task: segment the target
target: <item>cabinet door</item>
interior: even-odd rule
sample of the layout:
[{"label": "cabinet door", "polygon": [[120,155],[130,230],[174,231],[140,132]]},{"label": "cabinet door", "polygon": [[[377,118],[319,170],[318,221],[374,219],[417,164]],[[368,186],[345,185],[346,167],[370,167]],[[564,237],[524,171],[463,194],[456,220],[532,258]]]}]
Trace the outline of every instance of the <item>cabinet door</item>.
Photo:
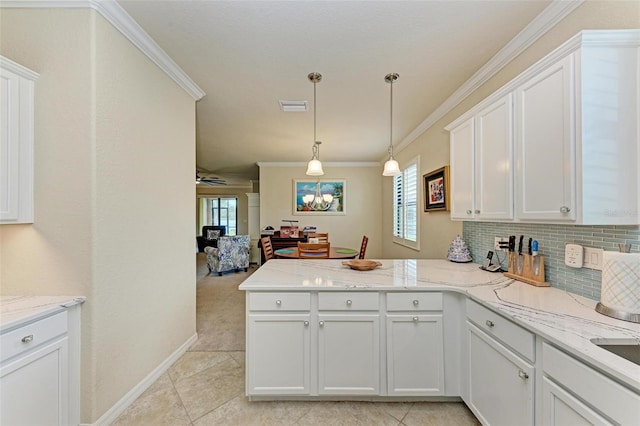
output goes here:
[{"label": "cabinet door", "polygon": [[513,161],[512,102],[512,95],[509,94],[480,111],[475,117],[475,216],[479,219],[513,219],[513,188],[512,165]]},{"label": "cabinet door", "polygon": [[20,124],[20,76],[0,68],[0,220],[7,222],[17,221],[19,217],[19,192],[20,170],[19,166],[20,138],[19,128]]},{"label": "cabinet door", "polygon": [[543,417],[542,424],[550,426],[557,426],[571,425],[575,426],[588,425],[608,425],[613,424],[606,420],[582,402],[557,385],[547,377],[543,377]]},{"label": "cabinet door", "polygon": [[471,324],[467,321],[468,333],[469,406],[483,424],[498,425],[532,425],[534,417],[533,394],[534,368]]},{"label": "cabinet door", "polygon": [[69,424],[68,417],[69,398],[68,375],[68,338],[65,337],[43,348],[33,351],[0,369],[0,424],[17,426],[24,425],[64,425]]},{"label": "cabinet door", "polygon": [[416,315],[387,315],[387,361],[388,395],[413,395],[420,396],[444,394],[444,376],[442,315]]},{"label": "cabinet door", "polygon": [[380,331],[378,314],[362,315],[358,314],[350,315],[332,315],[324,314],[319,316],[318,374],[319,394],[324,395],[378,395],[380,391]]},{"label": "cabinet door", "polygon": [[450,158],[451,218],[455,219],[468,220],[474,218],[474,212],[475,208],[474,201],[475,194],[474,189],[475,184],[474,179],[474,118],[472,117],[458,126],[450,132]]},{"label": "cabinet door", "polygon": [[247,358],[247,391],[249,395],[266,395],[270,394],[287,395],[299,395],[310,394],[310,349],[309,314],[273,315],[249,315],[248,319]]},{"label": "cabinet door", "polygon": [[528,220],[576,221],[576,200],[575,119],[574,115],[575,107],[573,65],[573,56],[570,55],[534,77],[516,89],[516,185],[517,215],[519,219]]}]

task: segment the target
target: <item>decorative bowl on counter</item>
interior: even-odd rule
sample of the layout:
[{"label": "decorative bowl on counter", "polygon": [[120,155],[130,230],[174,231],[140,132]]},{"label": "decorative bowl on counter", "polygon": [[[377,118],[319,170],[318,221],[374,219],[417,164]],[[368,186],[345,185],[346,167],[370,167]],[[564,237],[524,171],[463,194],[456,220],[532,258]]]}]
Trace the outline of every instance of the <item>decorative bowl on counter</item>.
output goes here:
[{"label": "decorative bowl on counter", "polygon": [[342,265],[347,266],[354,270],[365,271],[372,270],[379,266],[383,266],[381,262],[377,261],[358,259],[354,259],[350,260],[344,261],[343,260]]}]

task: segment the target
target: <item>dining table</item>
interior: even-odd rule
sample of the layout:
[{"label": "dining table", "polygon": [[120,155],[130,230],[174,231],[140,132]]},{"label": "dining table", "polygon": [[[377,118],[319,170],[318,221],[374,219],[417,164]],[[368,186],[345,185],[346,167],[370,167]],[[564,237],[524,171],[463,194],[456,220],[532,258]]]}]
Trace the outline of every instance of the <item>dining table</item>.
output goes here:
[{"label": "dining table", "polygon": [[[357,250],[345,247],[335,247],[331,246],[329,256],[330,259],[352,259],[356,258],[359,253]],[[295,259],[299,258],[298,246],[292,246],[279,249],[274,251],[274,255],[278,258],[289,259]]]}]

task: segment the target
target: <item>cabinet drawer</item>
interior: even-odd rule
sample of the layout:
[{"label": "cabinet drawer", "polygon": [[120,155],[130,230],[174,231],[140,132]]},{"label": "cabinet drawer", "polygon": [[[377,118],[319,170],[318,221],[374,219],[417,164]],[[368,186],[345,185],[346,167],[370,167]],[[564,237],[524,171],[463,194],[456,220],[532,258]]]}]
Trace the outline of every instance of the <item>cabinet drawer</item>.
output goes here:
[{"label": "cabinet drawer", "polygon": [[387,311],[441,311],[443,307],[443,298],[441,293],[413,292],[409,293],[387,293]]},{"label": "cabinet drawer", "polygon": [[59,313],[24,326],[1,335],[0,338],[0,347],[1,361],[3,361],[33,348],[58,336],[63,335],[67,332],[68,326],[67,312],[64,311]]},{"label": "cabinet drawer", "polygon": [[378,292],[365,293],[351,292],[319,292],[318,297],[319,310],[336,310],[340,311],[349,310],[379,310],[379,297]]},{"label": "cabinet drawer", "polygon": [[532,333],[473,301],[467,299],[466,305],[467,317],[481,329],[491,335],[500,340],[524,356],[531,361],[535,361],[535,335]]},{"label": "cabinet drawer", "polygon": [[310,293],[297,293],[249,293],[249,311],[310,311]]},{"label": "cabinet drawer", "polygon": [[637,424],[640,417],[640,395],[612,380],[578,360],[544,342],[542,355],[544,374],[554,379],[555,382],[560,383],[572,393],[594,408],[619,424],[628,425]]}]

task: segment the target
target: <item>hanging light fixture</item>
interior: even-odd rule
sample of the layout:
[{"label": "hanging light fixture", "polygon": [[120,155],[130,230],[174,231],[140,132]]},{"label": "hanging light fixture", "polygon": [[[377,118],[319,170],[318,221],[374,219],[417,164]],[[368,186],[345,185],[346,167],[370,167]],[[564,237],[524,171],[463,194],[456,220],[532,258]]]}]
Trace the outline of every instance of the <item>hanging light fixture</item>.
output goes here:
[{"label": "hanging light fixture", "polygon": [[393,84],[400,76],[396,73],[390,73],[385,76],[385,81],[390,84],[390,141],[388,151],[389,155],[389,159],[384,164],[383,176],[393,176],[401,174],[398,162],[393,158],[393,144],[392,133],[393,111]]},{"label": "hanging light fixture", "polygon": [[312,149],[313,158],[309,161],[307,170],[305,175],[314,176],[320,176],[325,174],[322,168],[322,165],[319,159],[319,147],[321,142],[316,140],[316,84],[322,80],[322,75],[318,73],[314,72],[309,74],[308,75],[308,79],[313,83],[314,87],[314,104],[313,108],[314,120],[314,143]]},{"label": "hanging light fixture", "polygon": [[321,185],[319,179],[316,183],[316,190],[315,194],[307,194],[302,197],[302,200],[307,210],[312,211],[324,211],[328,210],[331,206],[334,199],[333,195],[327,193],[323,194],[321,191]]}]

